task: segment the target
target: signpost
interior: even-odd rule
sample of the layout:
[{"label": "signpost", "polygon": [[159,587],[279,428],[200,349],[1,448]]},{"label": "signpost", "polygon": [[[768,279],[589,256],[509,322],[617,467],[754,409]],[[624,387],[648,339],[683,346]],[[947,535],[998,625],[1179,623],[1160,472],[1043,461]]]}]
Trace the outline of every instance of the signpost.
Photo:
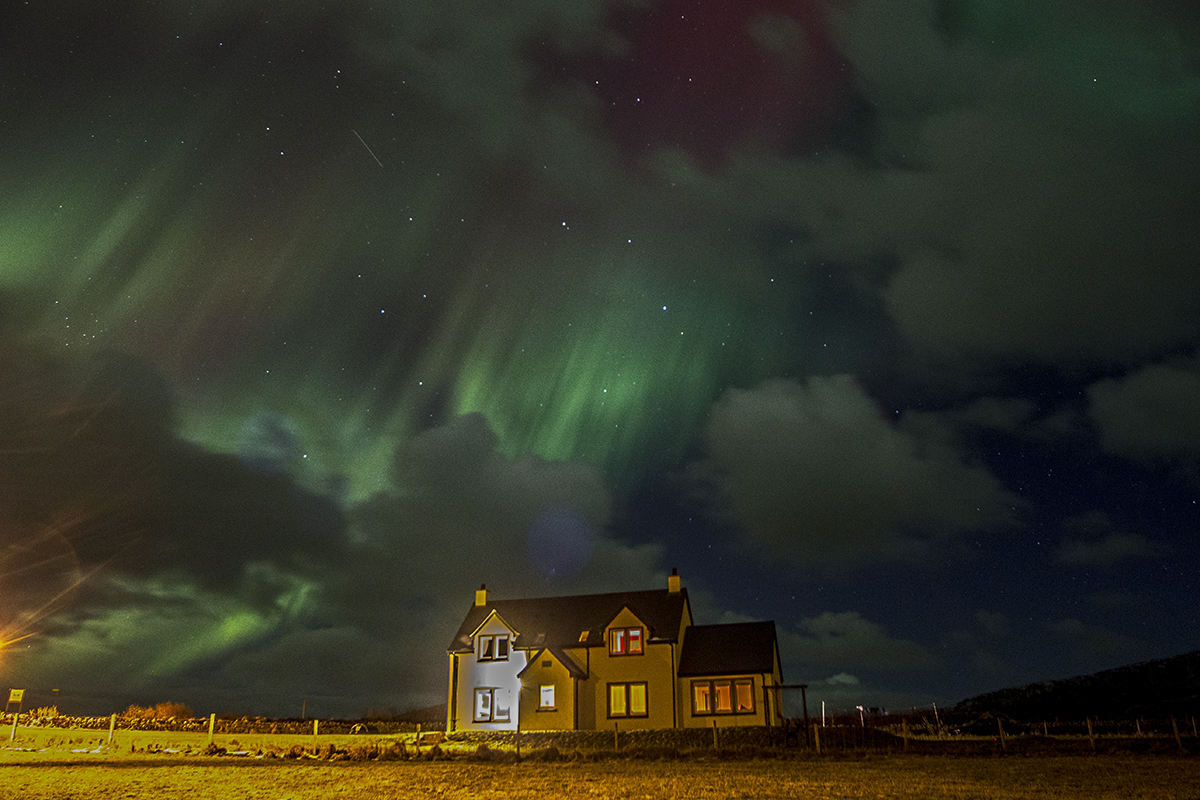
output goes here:
[{"label": "signpost", "polygon": [[18,721],[23,702],[24,689],[10,689],[5,711],[6,715],[11,704],[18,703],[18,709],[13,718],[13,724],[10,733],[10,743],[14,740]]}]

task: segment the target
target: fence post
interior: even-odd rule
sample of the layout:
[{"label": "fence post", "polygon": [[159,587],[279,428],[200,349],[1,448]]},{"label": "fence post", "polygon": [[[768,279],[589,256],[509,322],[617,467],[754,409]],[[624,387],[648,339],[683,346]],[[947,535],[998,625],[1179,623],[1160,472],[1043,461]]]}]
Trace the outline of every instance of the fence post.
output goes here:
[{"label": "fence post", "polygon": [[214,740],[215,726],[215,712],[210,714],[208,737],[208,743],[212,744]]},{"label": "fence post", "polygon": [[614,720],[614,751],[619,750],[619,723]]},{"label": "fence post", "polygon": [[1087,725],[1088,735],[1091,746],[1092,751],[1095,752],[1096,750],[1096,745],[1092,722],[1091,718],[1089,716],[1087,719]]},{"label": "fence post", "polygon": [[1007,751],[1006,740],[1001,718],[997,717],[996,719],[997,723],[1000,743],[1003,751]]},{"label": "fence post", "polygon": [[112,713],[110,720],[110,726],[108,736],[108,743],[111,744],[113,739],[115,727],[116,718],[116,714]]},{"label": "fence post", "polygon": [[817,755],[821,755],[821,747],[819,737],[819,732],[820,728],[814,724],[813,727],[813,740],[815,748]]},{"label": "fence post", "polygon": [[1185,752],[1176,719],[1173,715],[1171,719],[1173,731],[1178,747],[1181,752]]}]

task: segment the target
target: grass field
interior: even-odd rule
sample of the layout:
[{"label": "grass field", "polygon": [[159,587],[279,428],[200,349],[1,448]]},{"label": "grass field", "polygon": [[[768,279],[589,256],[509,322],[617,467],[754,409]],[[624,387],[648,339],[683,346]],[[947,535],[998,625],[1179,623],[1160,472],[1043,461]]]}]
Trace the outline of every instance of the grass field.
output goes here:
[{"label": "grass field", "polygon": [[[963,757],[886,755],[834,758],[805,754],[777,760],[720,760],[708,757],[663,761],[618,759],[563,763],[484,763],[460,761],[339,761],[194,755],[207,744],[207,734],[117,732],[110,747],[106,731],[22,731],[10,746],[7,735],[0,736],[0,797],[71,799],[86,798],[248,798],[278,800],[309,798],[540,798],[547,797],[628,798],[972,798],[1002,800],[1018,798],[1200,800],[1200,759],[1168,755],[998,756]],[[296,744],[312,749],[312,736],[217,737],[216,743],[231,751],[286,750]],[[345,747],[368,742],[387,744],[398,737],[342,737],[321,737],[321,746]]]}]

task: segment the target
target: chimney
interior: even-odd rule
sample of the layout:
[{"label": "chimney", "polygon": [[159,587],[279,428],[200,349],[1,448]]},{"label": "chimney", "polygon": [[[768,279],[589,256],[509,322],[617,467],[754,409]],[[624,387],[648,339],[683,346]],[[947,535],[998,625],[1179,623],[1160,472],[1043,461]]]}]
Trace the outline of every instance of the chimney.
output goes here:
[{"label": "chimney", "polygon": [[487,592],[485,584],[481,584],[480,588],[475,593],[475,599],[474,606],[485,606],[487,603]]},{"label": "chimney", "polygon": [[678,594],[681,590],[681,580],[677,568],[673,568],[671,574],[668,578],[668,591],[672,594]]}]

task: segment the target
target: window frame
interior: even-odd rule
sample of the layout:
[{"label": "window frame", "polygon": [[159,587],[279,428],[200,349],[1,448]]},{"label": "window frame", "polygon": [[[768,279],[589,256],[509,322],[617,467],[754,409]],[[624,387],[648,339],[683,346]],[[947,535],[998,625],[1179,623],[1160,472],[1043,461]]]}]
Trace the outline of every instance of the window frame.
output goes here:
[{"label": "window frame", "polygon": [[[539,688],[538,704],[537,711],[553,711],[557,710],[556,699],[556,684],[550,683],[548,684],[541,684]],[[549,704],[546,703],[547,695],[547,690],[549,690]]]},{"label": "window frame", "polygon": [[[608,638],[608,654],[613,657],[640,656],[645,654],[645,629],[641,626],[631,626],[627,627],[616,627],[609,629]],[[637,649],[633,651],[632,644],[636,641]]]},{"label": "window frame", "polygon": [[[498,714],[499,705],[497,701],[497,693],[509,691],[502,687],[474,687],[472,719],[476,723],[504,723],[511,722],[511,701],[505,710],[503,717]],[[481,697],[486,697],[486,715],[480,713],[480,701]]]},{"label": "window frame", "polygon": [[[740,716],[758,714],[753,678],[713,678],[692,680],[690,696],[693,717],[722,716]],[[741,708],[739,687],[748,687],[749,708]],[[722,709],[719,702],[721,695],[720,689],[727,689],[729,709]],[[702,690],[707,700],[707,710],[700,708],[698,689]]]},{"label": "window frame", "polygon": [[476,658],[477,662],[492,661],[508,661],[511,651],[511,637],[507,634],[489,634],[476,636]]},{"label": "window frame", "polygon": [[[623,719],[643,719],[649,716],[648,681],[628,681],[626,682],[609,682],[606,687],[606,702],[608,719],[618,720]],[[641,687],[643,711],[637,714],[632,711],[633,687]],[[613,708],[614,688],[622,691],[624,710],[619,713],[614,713]]]}]

